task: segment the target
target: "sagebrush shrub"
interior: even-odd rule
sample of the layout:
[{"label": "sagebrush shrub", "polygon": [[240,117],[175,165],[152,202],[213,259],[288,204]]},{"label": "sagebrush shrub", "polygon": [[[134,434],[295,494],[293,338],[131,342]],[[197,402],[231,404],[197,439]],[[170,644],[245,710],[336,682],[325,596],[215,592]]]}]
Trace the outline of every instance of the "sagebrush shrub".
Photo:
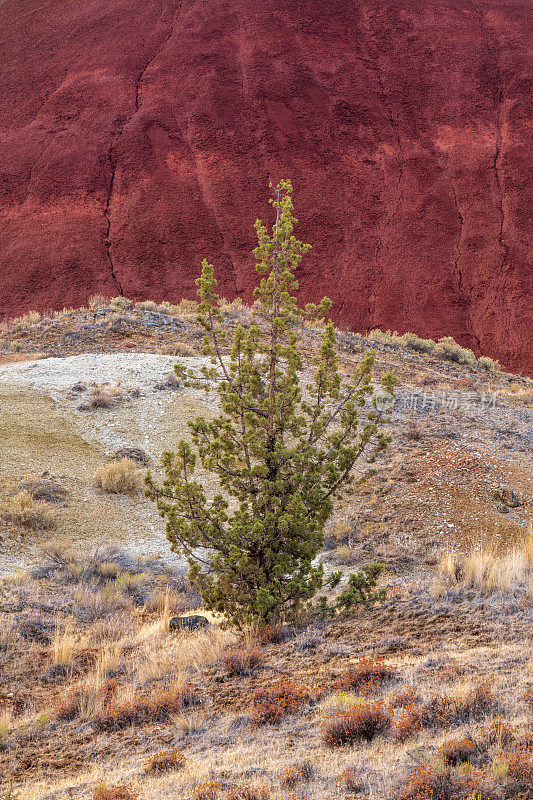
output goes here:
[{"label": "sagebrush shrub", "polygon": [[279,682],[269,687],[257,689],[254,693],[252,703],[252,719],[256,724],[277,723],[290,714],[295,712],[306,702],[311,699],[311,693],[306,687],[295,684],[287,680],[280,680]]},{"label": "sagebrush shrub", "polygon": [[280,784],[285,787],[290,788],[295,788],[301,780],[301,774],[295,767],[287,769],[280,774]]},{"label": "sagebrush shrub", "polygon": [[493,694],[492,689],[489,683],[484,682],[476,685],[471,692],[463,698],[452,701],[453,705],[452,714],[457,722],[467,722],[477,720],[481,720],[488,715],[496,713],[499,710],[498,703]]},{"label": "sagebrush shrub", "polygon": [[517,737],[517,731],[501,717],[496,717],[483,727],[482,732],[489,745],[496,745],[500,748],[509,746]]},{"label": "sagebrush shrub", "polygon": [[424,339],[411,332],[407,332],[400,337],[399,336],[400,341],[409,348],[422,353],[429,353],[433,351],[436,345],[435,341],[431,339]]},{"label": "sagebrush shrub", "polygon": [[79,688],[69,690],[63,700],[56,706],[55,713],[58,719],[65,721],[70,721],[76,718],[81,710],[85,695],[84,689]]},{"label": "sagebrush shrub", "polygon": [[126,494],[133,496],[139,492],[141,485],[141,477],[137,465],[132,459],[125,457],[118,461],[112,462],[106,466],[96,471],[94,475],[94,481],[97,488],[102,492],[114,494]]},{"label": "sagebrush shrub", "polygon": [[478,365],[482,367],[487,370],[492,371],[501,370],[502,368],[500,362],[496,360],[486,356],[482,356],[478,358]]},{"label": "sagebrush shrub", "polygon": [[389,713],[382,702],[375,701],[357,706],[350,710],[337,712],[329,716],[323,723],[323,741],[330,747],[335,747],[352,744],[358,741],[371,741],[378,735],[388,730],[391,725],[391,718]]},{"label": "sagebrush shrub", "polygon": [[472,350],[461,346],[451,337],[441,337],[433,350],[433,354],[459,364],[476,364],[476,357]]}]

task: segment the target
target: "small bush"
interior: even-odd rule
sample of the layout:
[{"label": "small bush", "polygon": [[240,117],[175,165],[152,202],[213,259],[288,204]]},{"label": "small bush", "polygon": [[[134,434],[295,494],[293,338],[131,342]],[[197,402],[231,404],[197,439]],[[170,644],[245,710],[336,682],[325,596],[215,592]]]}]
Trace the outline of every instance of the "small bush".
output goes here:
[{"label": "small bush", "polygon": [[104,387],[94,387],[91,391],[88,403],[90,407],[94,409],[99,408],[109,408],[115,405],[118,399],[112,394],[110,390]]},{"label": "small bush", "polygon": [[245,785],[239,785],[227,792],[226,800],[269,800],[270,794],[269,790],[263,787],[256,787]]},{"label": "small bush", "polygon": [[198,312],[198,303],[194,300],[184,298],[180,302],[177,307],[179,316],[196,316]]},{"label": "small bush", "polygon": [[230,675],[249,675],[256,669],[262,666],[264,662],[261,652],[257,650],[240,650],[231,650],[223,657],[222,662],[224,667]]},{"label": "small bush", "polygon": [[469,736],[464,736],[453,739],[442,744],[439,749],[439,753],[444,763],[448,765],[455,766],[463,762],[467,762],[478,750],[478,744]]},{"label": "small bush", "polygon": [[533,752],[524,750],[517,750],[519,751],[505,753],[503,757],[503,762],[507,768],[507,780],[511,785],[507,787],[515,791],[524,791],[531,790],[533,786]]},{"label": "small bush", "polygon": [[151,460],[147,453],[142,448],[130,446],[124,446],[117,449],[112,456],[114,460],[120,460],[124,458],[128,458],[143,466],[148,466]]},{"label": "small bush", "polygon": [[420,704],[421,699],[415,686],[409,686],[398,692],[393,695],[390,701],[391,708],[402,708],[407,709],[414,705]]},{"label": "small bush", "polygon": [[398,344],[399,337],[397,332],[391,333],[391,331],[383,331],[379,329],[373,329],[367,334],[367,338],[374,341],[384,344]]},{"label": "small bush", "polygon": [[340,775],[337,782],[339,788],[349,793],[360,793],[364,787],[361,770],[359,770],[353,767],[348,767]]},{"label": "small bush", "polygon": [[387,664],[380,659],[370,656],[366,656],[354,665],[349,668],[342,678],[342,688],[346,690],[354,690],[362,694],[371,694],[379,692],[384,686],[396,677],[397,672],[395,668]]},{"label": "small bush", "polygon": [[112,462],[95,473],[94,480],[96,486],[101,492],[116,494],[126,494],[133,496],[139,492],[141,485],[141,480],[140,473],[136,464],[131,458],[124,458],[119,461]]},{"label": "small bush", "polygon": [[159,351],[161,354],[185,357],[192,357],[196,355],[196,352],[193,347],[183,342],[175,342],[173,343],[164,344],[160,346]]},{"label": "small bush", "polygon": [[434,355],[451,361],[460,364],[476,364],[476,357],[472,350],[462,347],[451,337],[442,337],[438,342],[433,350]]},{"label": "small bush", "polygon": [[217,800],[221,789],[220,783],[215,781],[204,781],[194,786],[193,793],[194,800]]},{"label": "small bush", "polygon": [[109,788],[102,787],[94,789],[92,797],[92,800],[137,800],[138,794],[131,789],[125,786],[116,785]]},{"label": "small bush", "polygon": [[58,719],[64,721],[70,721],[76,718],[80,712],[85,697],[85,693],[83,689],[71,689],[66,695],[64,699],[56,706],[55,714]]},{"label": "small bush", "polygon": [[501,717],[497,717],[492,720],[482,729],[482,733],[486,741],[489,745],[496,745],[500,750],[504,747],[508,747],[514,742],[517,735],[517,731]]},{"label": "small bush", "polygon": [[486,776],[482,773],[471,772],[467,773],[456,772],[450,767],[446,768],[441,765],[423,765],[414,769],[401,788],[399,796],[400,800],[467,800],[467,798],[478,800],[489,800],[490,795],[485,792],[483,784],[486,784]]},{"label": "small bush", "polygon": [[498,704],[493,694],[490,684],[486,683],[480,683],[474,687],[471,693],[462,698],[454,701],[453,715],[456,722],[463,722],[478,721],[490,714],[495,714],[498,710]]},{"label": "small bush", "polygon": [[288,788],[293,789],[300,783],[301,779],[301,775],[299,771],[295,768],[289,768],[281,773],[280,778],[280,784],[284,787]]},{"label": "small bush", "polygon": [[486,356],[482,356],[478,358],[478,365],[485,369],[489,371],[498,371],[502,369],[501,365],[498,361]]},{"label": "small bush", "polygon": [[436,346],[436,342],[431,339],[424,339],[410,332],[406,332],[403,336],[399,337],[400,342],[409,348],[421,353],[429,353],[433,351]]},{"label": "small bush", "polygon": [[109,301],[111,306],[118,309],[123,310],[127,310],[131,309],[135,305],[133,301],[123,296],[118,296],[113,298]]},{"label": "small bush", "polygon": [[414,706],[403,707],[400,712],[396,717],[394,724],[394,738],[402,742],[417,735],[423,727],[423,722],[421,706]]},{"label": "small bush", "polygon": [[311,699],[311,693],[305,687],[294,684],[286,680],[282,680],[270,687],[258,689],[254,692],[252,703],[252,719],[256,724],[278,723],[288,715],[294,713],[306,702]]},{"label": "small bush", "polygon": [[34,500],[30,492],[24,490],[5,500],[0,503],[0,515],[6,520],[19,527],[34,530],[46,530],[55,526],[56,522],[56,515],[53,509],[43,500]]},{"label": "small bush", "polygon": [[159,773],[177,770],[182,768],[185,764],[186,759],[183,753],[174,748],[167,750],[158,752],[148,758],[143,766],[145,773]]},{"label": "small bush", "polygon": [[138,309],[151,312],[156,312],[158,305],[155,301],[149,300],[145,300],[147,301],[143,301],[135,303],[135,308]]},{"label": "small bush", "polygon": [[262,645],[271,644],[277,644],[283,642],[287,637],[287,630],[284,626],[275,624],[269,624],[259,629],[259,640]]},{"label": "small bush", "polygon": [[140,697],[132,702],[124,703],[112,702],[95,717],[94,724],[97,730],[106,731],[118,730],[134,724],[145,724],[167,720],[171,714],[178,712],[191,705],[196,701],[196,696],[189,688],[172,688],[150,696]]},{"label": "small bush", "polygon": [[371,741],[378,735],[389,729],[391,725],[391,718],[389,713],[381,702],[376,701],[359,705],[350,710],[337,712],[326,719],[323,725],[323,740],[328,747],[335,747],[352,744],[358,741]]}]

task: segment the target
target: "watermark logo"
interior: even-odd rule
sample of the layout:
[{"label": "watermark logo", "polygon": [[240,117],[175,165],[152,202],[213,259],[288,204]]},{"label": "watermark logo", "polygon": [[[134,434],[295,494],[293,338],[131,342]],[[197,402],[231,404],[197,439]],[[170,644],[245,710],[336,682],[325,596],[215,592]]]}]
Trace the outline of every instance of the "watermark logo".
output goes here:
[{"label": "watermark logo", "polygon": [[383,388],[379,387],[376,391],[374,396],[375,402],[375,406],[378,412],[387,412],[393,409],[395,403],[395,399],[393,395],[388,392]]},{"label": "watermark logo", "polygon": [[497,408],[497,394],[469,392],[463,393],[444,392],[440,393],[426,392],[418,392],[414,390],[403,393],[396,398],[395,409],[400,410],[429,411],[437,409],[443,409],[451,411],[460,410],[470,411],[475,410],[485,411]]}]

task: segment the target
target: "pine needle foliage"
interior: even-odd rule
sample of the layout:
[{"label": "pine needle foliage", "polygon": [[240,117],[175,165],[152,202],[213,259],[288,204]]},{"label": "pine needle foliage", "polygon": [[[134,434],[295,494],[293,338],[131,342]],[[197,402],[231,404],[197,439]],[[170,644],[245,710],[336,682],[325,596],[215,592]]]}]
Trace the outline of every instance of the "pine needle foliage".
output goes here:
[{"label": "pine needle foliage", "polygon": [[[213,266],[204,260],[198,281],[198,319],[206,333],[203,348],[211,363],[196,374],[178,363],[175,373],[189,385],[216,388],[222,412],[212,421],[199,416],[190,426],[192,444],[182,439],[176,451],[163,453],[164,482],[159,486],[148,473],[146,494],[155,501],[167,524],[167,536],[174,551],[188,557],[190,582],[198,588],[208,609],[222,613],[238,625],[254,620],[261,623],[290,617],[310,602],[324,583],[323,567],[314,561],[323,544],[325,522],[331,515],[335,499],[354,482],[356,465],[364,463],[361,479],[390,439],[380,430],[388,411],[378,402],[371,382],[374,352],[366,354],[348,381],[341,380],[333,322],[326,322],[311,380],[305,375],[300,344],[303,325],[324,318],[332,305],[329,299],[300,308],[295,297],[298,287],[296,271],[309,246],[296,239],[291,182],[283,179],[276,188],[271,202],[277,216],[271,234],[259,219],[255,224],[258,242],[253,252],[260,281],[254,292],[256,300],[250,325],[238,325],[230,336],[224,324]],[[216,474],[221,490],[210,499],[194,473],[197,457],[205,471]],[[396,378],[387,373],[382,379],[381,395],[391,396]]]}]

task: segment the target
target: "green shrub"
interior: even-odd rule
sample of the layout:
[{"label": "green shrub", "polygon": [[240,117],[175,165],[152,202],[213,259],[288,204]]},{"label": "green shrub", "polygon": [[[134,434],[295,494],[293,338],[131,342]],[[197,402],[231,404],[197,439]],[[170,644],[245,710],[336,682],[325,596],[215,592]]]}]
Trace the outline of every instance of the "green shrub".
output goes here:
[{"label": "green shrub", "polygon": [[459,364],[476,364],[476,357],[472,350],[462,347],[451,337],[442,337],[438,342],[433,350],[433,354],[437,356]]}]

